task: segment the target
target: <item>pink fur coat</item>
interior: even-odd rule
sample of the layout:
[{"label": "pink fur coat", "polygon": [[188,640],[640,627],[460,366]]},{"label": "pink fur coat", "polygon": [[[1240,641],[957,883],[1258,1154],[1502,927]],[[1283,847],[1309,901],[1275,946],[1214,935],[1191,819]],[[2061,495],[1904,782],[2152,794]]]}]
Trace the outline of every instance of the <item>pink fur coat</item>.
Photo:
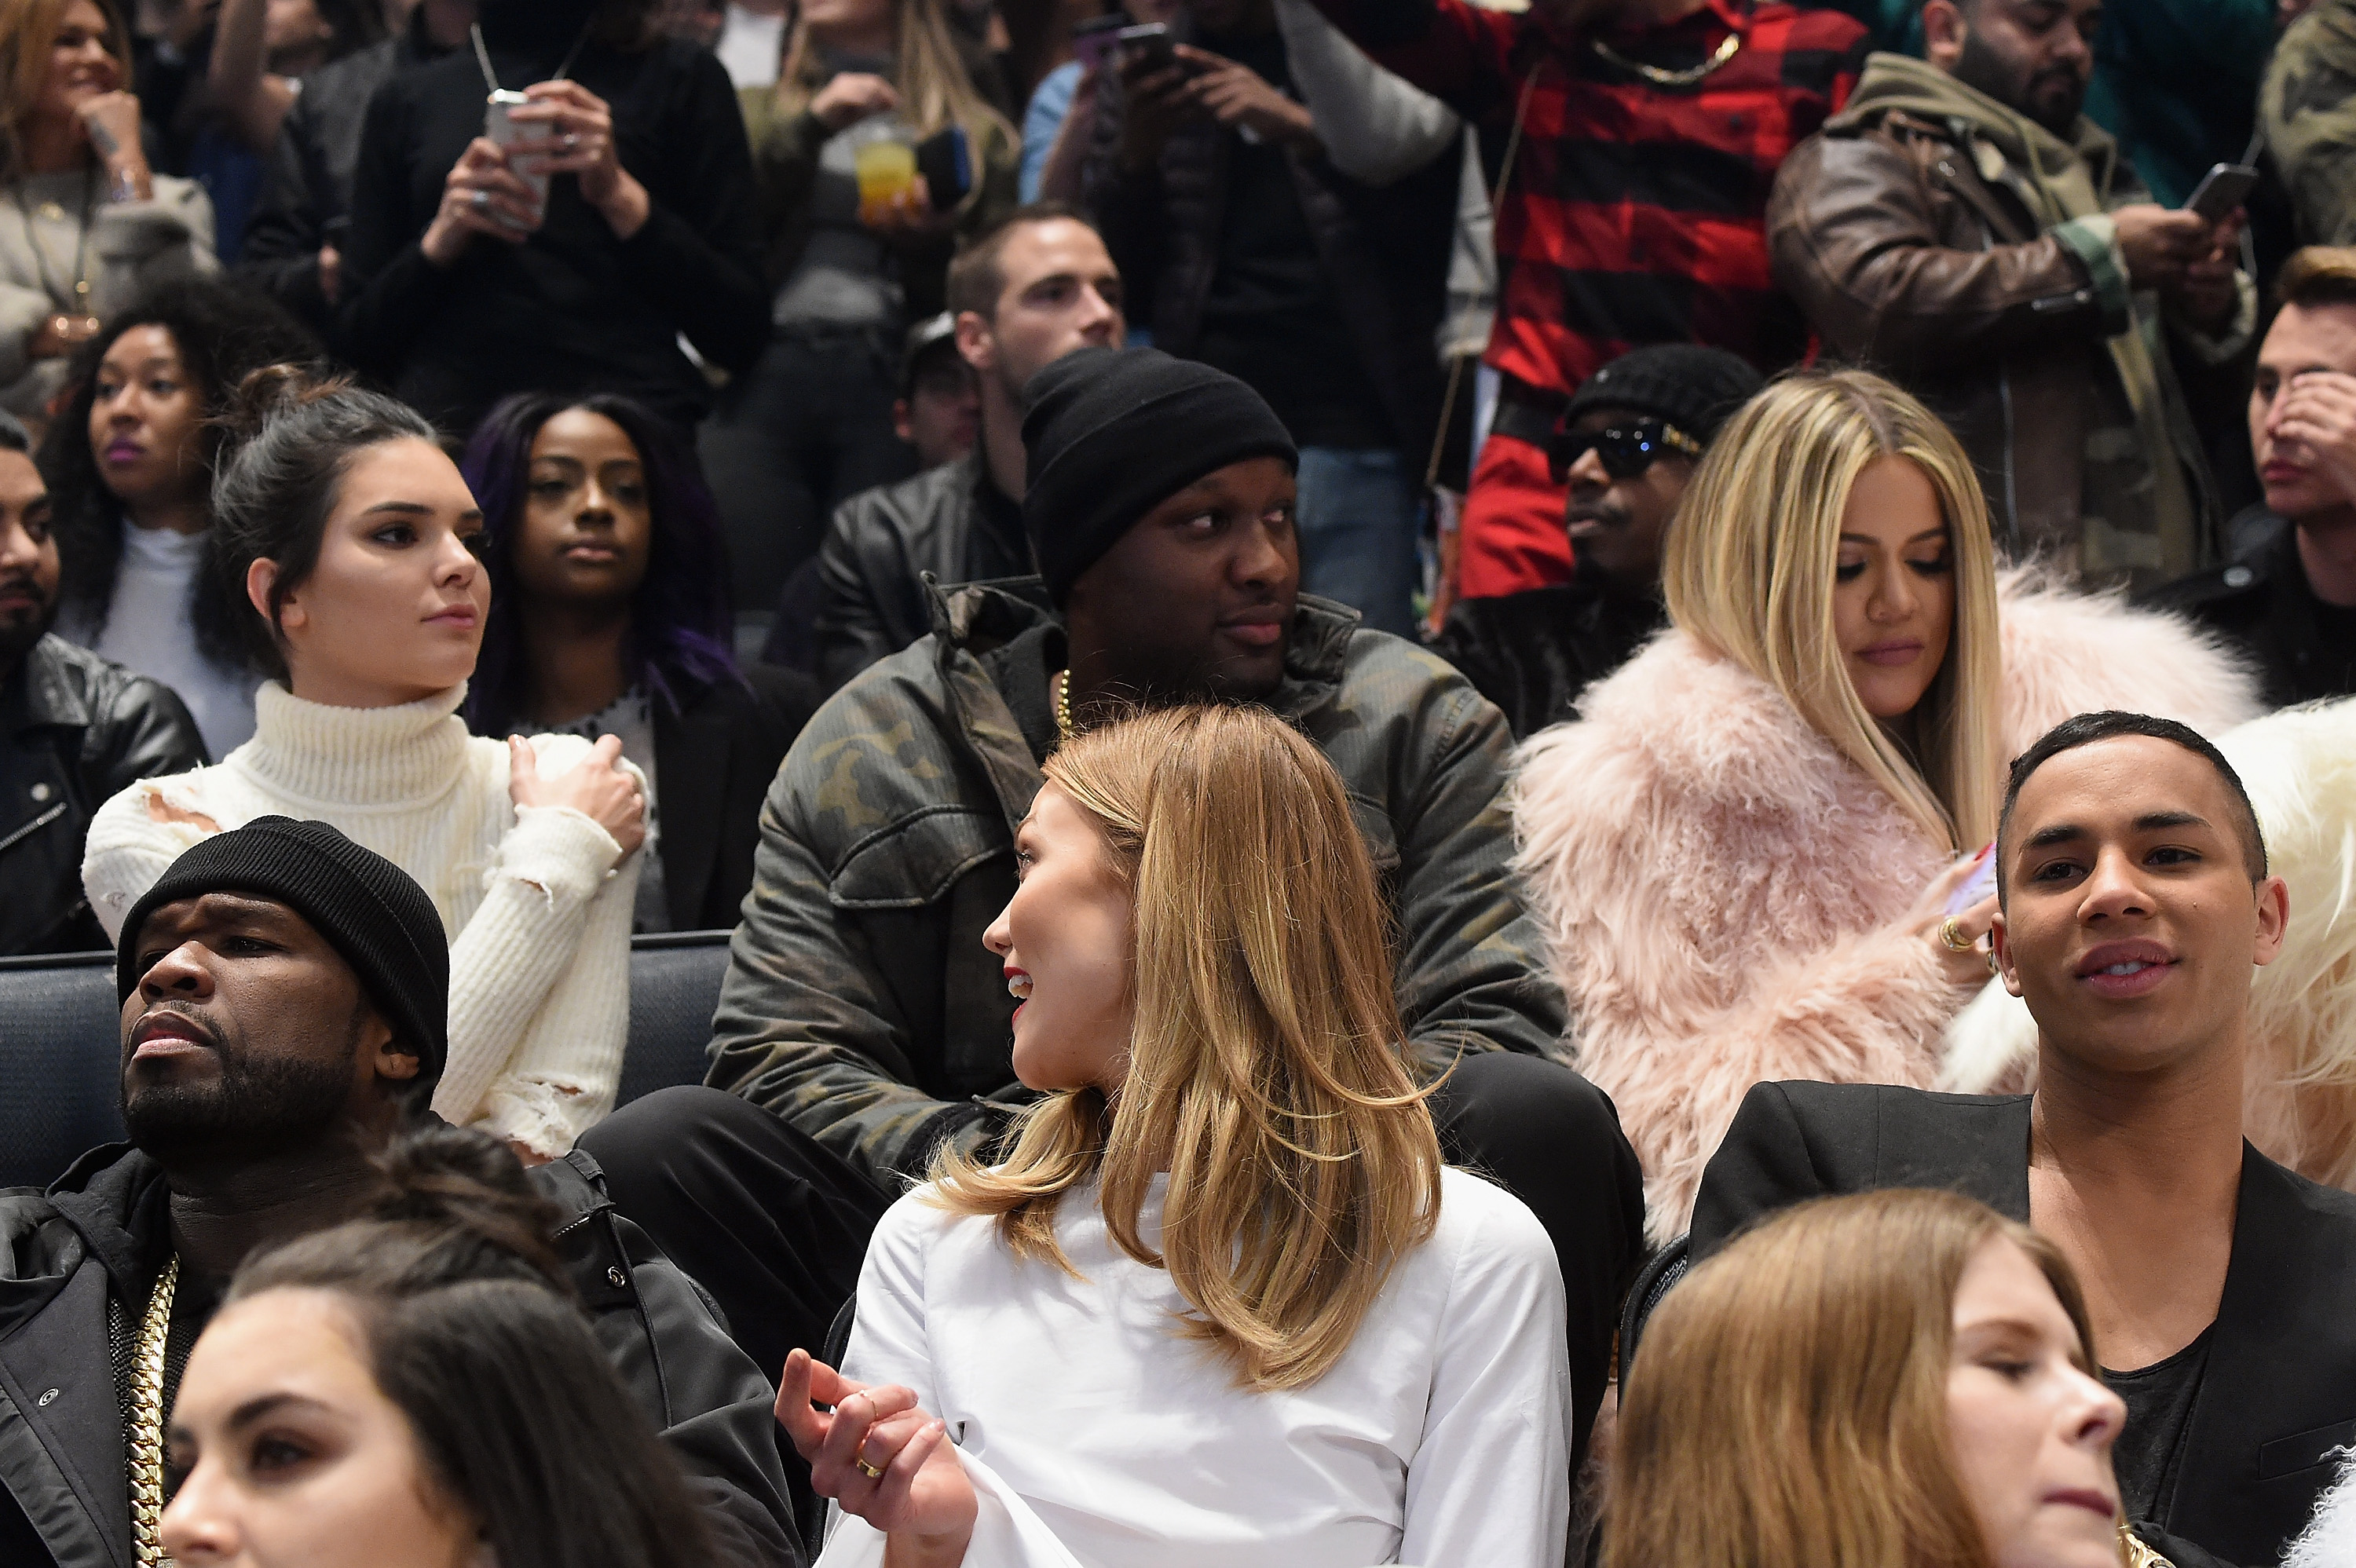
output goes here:
[{"label": "pink fur coat", "polygon": [[[1946,1023],[1973,994],[1947,981],[1927,938],[1895,925],[1950,857],[1761,679],[1672,629],[1583,696],[1580,720],[1542,731],[1521,750],[1515,795],[1520,871],[1571,1009],[1573,1060],[1613,1100],[1647,1175],[1648,1230],[1657,1243],[1686,1228],[1700,1175],[1743,1096],[1756,1082],[1791,1079],[1932,1086]],[[2114,707],[2159,713],[2214,734],[2256,711],[2254,686],[2233,659],[2180,621],[2035,582],[2016,571],[2001,582],[2002,741],[2009,757],[2066,716]]]}]

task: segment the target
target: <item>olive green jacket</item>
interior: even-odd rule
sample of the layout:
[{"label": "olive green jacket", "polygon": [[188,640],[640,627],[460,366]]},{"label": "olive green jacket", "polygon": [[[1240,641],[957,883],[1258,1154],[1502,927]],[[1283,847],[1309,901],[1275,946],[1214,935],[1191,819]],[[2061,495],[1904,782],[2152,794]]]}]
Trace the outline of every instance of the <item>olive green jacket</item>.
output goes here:
[{"label": "olive green jacket", "polygon": [[[981,935],[1014,891],[1012,836],[1041,784],[1040,760],[1055,744],[1046,679],[1063,662],[1063,632],[1035,578],[934,592],[934,634],[861,673],[818,712],[789,752],[764,806],[760,848],[716,1015],[710,1082],[772,1109],[888,1188],[917,1174],[943,1138],[970,1147],[997,1133],[1028,1095],[1011,1072],[1011,996]],[[1513,840],[1505,795],[1511,741],[1504,716],[1446,664],[1403,639],[1358,628],[1355,611],[1304,595],[1290,629],[1285,677],[1268,705],[1314,740],[1341,773],[1398,924],[1398,998],[1419,1071],[1436,1074],[1462,1049],[1552,1053],[1564,1031],[1563,1003],[1506,870]]]}]

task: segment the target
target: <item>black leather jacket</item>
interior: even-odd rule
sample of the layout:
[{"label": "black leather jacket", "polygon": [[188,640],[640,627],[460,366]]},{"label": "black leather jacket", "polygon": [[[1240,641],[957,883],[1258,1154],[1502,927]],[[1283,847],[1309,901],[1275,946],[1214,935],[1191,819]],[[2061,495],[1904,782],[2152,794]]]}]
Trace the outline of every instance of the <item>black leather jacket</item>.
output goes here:
[{"label": "black leather jacket", "polygon": [[2227,564],[2186,578],[2139,597],[2138,603],[2183,613],[2226,638],[2256,664],[2270,708],[2356,694],[2356,645],[2344,635],[2350,613],[2322,603],[2308,584],[2294,527],[2286,519],[2254,507],[2234,519],[2231,532],[2241,548]]},{"label": "black leather jacket", "polygon": [[80,876],[88,822],[102,802],[141,779],[185,771],[209,761],[198,730],[179,698],[168,688],[51,635],[37,643],[17,668],[0,681],[0,955],[102,949],[111,946],[88,907]]},{"label": "black leather jacket", "polygon": [[927,571],[943,586],[1028,575],[1033,570],[1018,506],[992,485],[980,443],[970,455],[900,482],[873,488],[847,499],[836,510],[819,560],[823,596],[818,624],[820,675],[830,690],[878,660],[910,645],[933,630],[930,600],[922,578]]},{"label": "black leather jacket", "polygon": [[[0,1192],[0,1562],[16,1568],[116,1568],[134,1561],[122,1419],[109,1349],[108,1297],[144,1305],[169,1249],[164,1171],[151,1157],[126,1145],[92,1149],[45,1193],[26,1188]],[[686,1474],[726,1563],[796,1568],[802,1563],[776,1443],[770,1384],[729,1339],[707,1296],[606,1200],[596,1162],[578,1151],[531,1172],[536,1186],[562,1212],[556,1241],[599,1344]]]},{"label": "black leather jacket", "polygon": [[1616,590],[1580,564],[1571,583],[1458,602],[1432,647],[1504,711],[1515,740],[1523,740],[1549,725],[1578,718],[1575,702],[1586,687],[1620,667],[1645,640],[1665,624],[1665,613],[1658,595]]}]

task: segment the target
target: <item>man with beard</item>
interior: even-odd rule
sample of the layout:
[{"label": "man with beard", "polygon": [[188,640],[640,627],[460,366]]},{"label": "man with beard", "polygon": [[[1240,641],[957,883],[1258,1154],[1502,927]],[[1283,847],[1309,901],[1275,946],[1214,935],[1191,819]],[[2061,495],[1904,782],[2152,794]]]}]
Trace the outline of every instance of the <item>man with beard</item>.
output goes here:
[{"label": "man with beard", "polygon": [[1941,412],[1971,453],[1990,503],[1999,549],[2011,557],[2056,556],[2092,582],[2150,588],[2214,564],[2222,552],[2217,500],[2177,373],[2227,376],[2255,327],[2255,292],[2235,266],[2237,216],[2219,222],[2155,206],[2112,138],[2082,113],[2101,0],[1925,0],[1926,59],[1874,54],[1846,110],[1794,151],[1777,177],[1767,218],[1775,281],[1802,304],[1831,352],[1887,372]]},{"label": "man with beard", "polygon": [[[239,1263],[253,1250],[342,1221],[381,1189],[370,1156],[427,1109],[446,1053],[447,945],[432,901],[402,870],[323,824],[268,816],[188,849],[130,912],[117,953],[123,1117],[132,1143],[92,1149],[48,1189],[0,1195],[0,1563],[26,1566],[157,1562],[155,1519],[174,1482],[156,1448],[187,1355]],[[532,1183],[561,1212],[555,1243],[597,1338],[674,1454],[732,1562],[798,1563],[771,1420],[769,1384],[734,1347],[694,1285],[611,1209],[594,1161],[576,1154],[535,1169]]]},{"label": "man with beard", "polygon": [[[1040,763],[1068,735],[1145,700],[1262,702],[1317,743],[1344,779],[1397,923],[1397,993],[1411,1068],[1427,1083],[1449,1157],[1494,1175],[1536,1211],[1554,1240],[1569,1300],[1569,1357],[1580,1442],[1607,1379],[1614,1313],[1641,1232],[1640,1176],[1609,1100],[1548,1053],[1565,1029],[1561,998],[1509,880],[1508,736],[1503,717],[1445,664],[1405,640],[1359,628],[1353,612],[1299,593],[1292,441],[1263,400],[1233,376],[1151,350],[1085,349],[1047,368],[1027,389],[1025,517],[1039,579],[933,592],[932,636],[866,670],[819,711],[787,758],[766,802],[755,876],[716,1015],[711,1083],[743,1098],[683,1088],[648,1097],[587,1136],[623,1207],[718,1297],[742,1339],[776,1317],[766,1260],[737,1238],[828,1185],[812,1165],[853,1168],[872,1185],[875,1216],[942,1147],[989,1148],[1031,1098],[1011,1065],[1012,997],[983,935],[1017,885],[1012,837],[1042,783]],[[774,1339],[755,1358],[783,1363]]]},{"label": "man with beard", "polygon": [[831,687],[914,642],[932,628],[925,573],[949,584],[1027,575],[1032,569],[1022,506],[1025,485],[1022,390],[1043,367],[1085,347],[1121,347],[1125,334],[1121,277],[1093,225],[1075,208],[1056,201],[1023,207],[969,247],[950,266],[946,290],[958,353],[976,375],[980,393],[980,439],[964,459],[850,497],[836,510],[819,560],[822,596],[818,623],[819,672]]},{"label": "man with beard", "polygon": [[80,873],[87,827],[98,805],[140,779],[185,771],[209,761],[199,735],[183,702],[168,688],[48,634],[58,605],[60,566],[47,485],[27,453],[27,434],[14,418],[0,412],[0,883],[11,895],[0,903],[0,956],[104,948],[105,937],[88,906]]},{"label": "man with beard", "polygon": [[1665,530],[1702,453],[1725,421],[1764,383],[1747,361],[1726,350],[1680,343],[1637,349],[1603,367],[1574,393],[1547,446],[1550,464],[1568,486],[1566,519],[1574,561],[1572,582],[1457,603],[1435,647],[1504,712],[1516,740],[1577,716],[1573,706],[1583,688],[1616,668],[1666,620],[1659,585]]}]

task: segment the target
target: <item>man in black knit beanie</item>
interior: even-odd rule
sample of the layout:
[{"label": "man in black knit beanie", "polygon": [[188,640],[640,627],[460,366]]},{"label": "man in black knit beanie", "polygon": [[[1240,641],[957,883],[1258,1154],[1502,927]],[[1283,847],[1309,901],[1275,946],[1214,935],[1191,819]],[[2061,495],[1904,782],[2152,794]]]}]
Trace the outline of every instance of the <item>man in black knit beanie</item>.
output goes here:
[{"label": "man in black knit beanie", "polygon": [[[168,1477],[144,1472],[145,1445],[167,1419],[179,1372],[240,1261],[257,1249],[344,1220],[378,1192],[381,1180],[369,1157],[428,1108],[446,1052],[447,950],[441,923],[428,896],[399,869],[325,824],[267,816],[191,847],[130,912],[118,952],[123,1109],[132,1143],[93,1148],[48,1189],[0,1193],[0,1563],[16,1565],[145,1560],[144,1521],[129,1499]],[[771,1427],[769,1381],[742,1356],[695,1287],[605,1197],[595,1163],[577,1154],[534,1169],[532,1182],[561,1215],[556,1244],[598,1339],[681,1465],[716,1536],[746,1562],[798,1563],[793,1517]],[[150,1398],[133,1371],[135,1350],[153,1337],[162,1341],[161,1399]]]},{"label": "man in black knit beanie", "polygon": [[1258,394],[1226,373],[1155,352],[1087,349],[1050,365],[1027,387],[1025,518],[1042,577],[934,591],[933,635],[861,673],[819,712],[786,760],[766,804],[755,871],[716,1017],[711,1084],[740,1098],[680,1088],[649,1097],[585,1136],[620,1204],[713,1293],[758,1361],[783,1366],[764,1266],[736,1241],[809,1188],[812,1147],[870,1183],[878,1212],[941,1147],[991,1147],[1029,1096],[1012,1071],[1008,988],[981,936],[1016,885],[1012,837],[1061,738],[1145,701],[1262,702],[1319,745],[1346,783],[1400,933],[1396,985],[1411,1071],[1439,1084],[1430,1101],[1451,1157],[1493,1173],[1532,1207],[1554,1239],[1568,1290],[1576,1437],[1582,1443],[1606,1382],[1617,1301],[1640,1244],[1640,1176],[1608,1099],[1550,1055],[1565,1029],[1562,1001],[1506,873],[1513,843],[1505,796],[1510,740],[1503,718],[1449,667],[1408,641],[1363,628],[1355,611],[1300,593],[1292,441]]}]

